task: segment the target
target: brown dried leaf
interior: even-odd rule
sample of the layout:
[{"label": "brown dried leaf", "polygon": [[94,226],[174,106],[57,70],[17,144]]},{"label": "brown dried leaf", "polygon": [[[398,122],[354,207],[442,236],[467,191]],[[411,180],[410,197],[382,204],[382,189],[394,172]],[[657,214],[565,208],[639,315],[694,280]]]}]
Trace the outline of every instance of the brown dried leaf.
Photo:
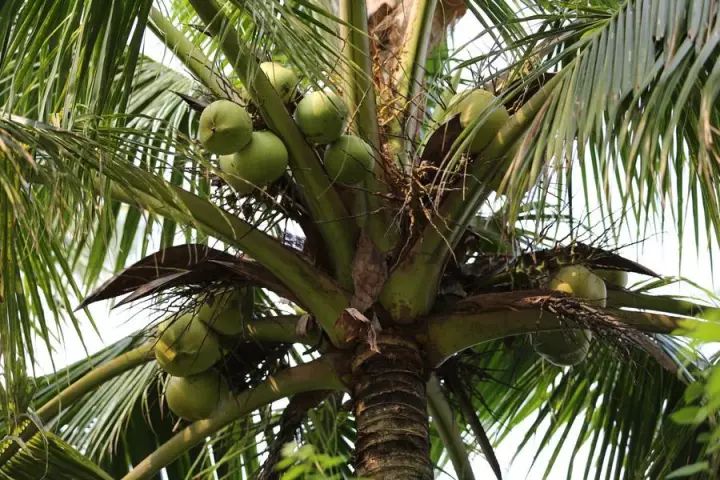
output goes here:
[{"label": "brown dried leaf", "polygon": [[350,307],[345,309],[337,322],[339,329],[343,332],[343,336],[345,343],[350,344],[361,339],[365,340],[372,351],[380,352],[377,345],[377,332],[381,330],[379,322],[375,317],[372,321],[356,308]]},{"label": "brown dried leaf", "polygon": [[297,322],[295,331],[297,335],[303,337],[307,335],[312,328],[312,317],[307,313],[300,316]]},{"label": "brown dried leaf", "polygon": [[166,248],[144,258],[116,274],[85,298],[78,308],[80,309],[94,302],[131,293],[116,306],[122,305],[176,286],[204,284],[208,282],[229,281],[247,282],[273,291],[292,300],[293,296],[287,290],[274,276],[261,265],[246,257],[236,257],[228,253],[199,244],[187,244]]}]

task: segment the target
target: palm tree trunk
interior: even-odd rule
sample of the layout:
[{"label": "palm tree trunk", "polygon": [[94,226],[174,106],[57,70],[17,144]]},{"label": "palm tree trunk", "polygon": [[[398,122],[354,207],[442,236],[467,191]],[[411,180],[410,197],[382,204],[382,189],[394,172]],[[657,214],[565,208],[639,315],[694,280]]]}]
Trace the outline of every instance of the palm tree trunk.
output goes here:
[{"label": "palm tree trunk", "polygon": [[382,333],[377,340],[378,351],[373,351],[367,343],[359,348],[353,361],[353,383],[352,390],[357,431],[356,449],[354,463],[357,475],[364,478],[401,480],[406,479],[421,480],[434,478],[429,455],[429,429],[426,393],[426,370],[417,343],[398,336]]}]

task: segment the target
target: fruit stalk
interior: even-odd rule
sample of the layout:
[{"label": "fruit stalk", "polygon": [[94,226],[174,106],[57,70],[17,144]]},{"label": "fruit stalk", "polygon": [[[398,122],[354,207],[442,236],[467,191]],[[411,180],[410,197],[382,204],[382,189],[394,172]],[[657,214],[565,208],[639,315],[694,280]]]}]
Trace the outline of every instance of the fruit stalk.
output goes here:
[{"label": "fruit stalk", "polygon": [[[562,75],[557,74],[518,111],[509,120],[497,133],[492,141],[467,169],[466,178],[480,180],[461,185],[462,188],[449,192],[440,206],[436,220],[426,226],[421,236],[415,243],[404,261],[394,270],[385,287],[381,298],[385,307],[394,312],[395,320],[401,323],[411,323],[418,316],[426,314],[432,306],[436,289],[450,255],[482,201],[487,198],[491,191],[493,178],[487,178],[487,160],[502,158],[522,135],[532,120],[559,83]],[[405,312],[401,312],[405,305],[412,306]],[[419,304],[416,299],[422,300]]]}]

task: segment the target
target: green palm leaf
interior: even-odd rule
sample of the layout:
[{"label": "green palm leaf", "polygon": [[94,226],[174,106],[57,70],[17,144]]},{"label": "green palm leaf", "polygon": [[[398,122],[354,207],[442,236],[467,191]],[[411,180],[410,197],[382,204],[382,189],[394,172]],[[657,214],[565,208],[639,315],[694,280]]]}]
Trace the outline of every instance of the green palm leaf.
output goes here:
[{"label": "green palm leaf", "polygon": [[[68,444],[52,433],[46,432],[34,434],[11,459],[0,466],[0,476],[7,479],[20,480],[35,480],[41,478],[51,478],[61,480],[112,480],[110,476]],[[14,440],[5,440],[2,445],[5,446]]]}]

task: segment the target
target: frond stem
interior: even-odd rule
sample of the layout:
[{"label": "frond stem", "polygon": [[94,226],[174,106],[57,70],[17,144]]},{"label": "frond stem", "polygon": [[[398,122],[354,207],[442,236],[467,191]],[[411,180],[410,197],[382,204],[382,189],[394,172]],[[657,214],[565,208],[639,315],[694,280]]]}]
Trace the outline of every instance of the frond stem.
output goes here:
[{"label": "frond stem", "polygon": [[37,415],[43,422],[47,422],[56,416],[61,412],[63,405],[68,406],[103,383],[127,371],[152,359],[152,349],[154,345],[154,341],[148,341],[138,347],[126,352],[91,370],[85,375],[63,390],[37,410]]},{"label": "frond stem", "polygon": [[213,68],[212,62],[204,53],[200,47],[193,44],[180,30],[176,29],[170,20],[156,7],[152,7],[149,16],[150,21],[148,25],[151,30],[175,55],[202,84],[214,94],[221,97],[235,96],[234,100],[239,100],[232,89],[228,87],[222,79]]},{"label": "frond stem", "polygon": [[344,390],[345,387],[330,360],[322,358],[311,362],[284,370],[268,378],[260,384],[224,401],[210,418],[194,422],[179,432],[132,469],[122,480],[132,480],[149,479],[180,455],[222,428],[262,406],[298,393],[321,390]]},{"label": "frond stem", "polygon": [[437,0],[416,0],[411,3],[408,22],[403,39],[403,45],[394,79],[396,94],[404,106],[403,110],[398,119],[391,124],[389,147],[392,154],[396,155],[401,165],[406,169],[412,168],[408,163],[410,143],[405,139],[414,137],[414,131],[417,124],[417,98],[422,88],[434,14],[437,6]]},{"label": "frond stem", "polygon": [[[341,25],[341,37],[343,41],[343,55],[345,63],[343,82],[351,112],[354,112],[353,125],[358,134],[369,143],[376,155],[376,159],[381,159],[382,155],[377,116],[376,93],[374,88],[366,5],[365,1],[341,0],[339,4],[340,19],[346,24]],[[354,191],[353,212],[361,228],[365,228],[378,249],[383,252],[388,252],[396,245],[398,238],[392,226],[391,213],[382,206],[382,196],[376,193],[388,193],[386,183],[379,181],[385,177],[385,166],[379,161],[374,166],[373,175],[368,175],[362,188]]]},{"label": "frond stem", "polygon": [[468,449],[463,441],[450,405],[446,397],[441,384],[437,377],[433,374],[427,384],[427,391],[428,409],[430,413],[434,424],[447,451],[454,468],[458,480],[475,480],[468,454]]},{"label": "frond stem", "polygon": [[[559,298],[555,293],[539,290],[487,294],[471,297],[461,311],[433,315],[426,318],[426,346],[431,364],[437,366],[455,354],[465,349],[484,342],[541,331],[563,329],[566,324],[560,316],[543,307],[546,303]],[[668,334],[681,327],[682,320],[686,318],[656,313],[631,311],[612,309],[595,309],[592,313],[594,317],[608,320],[606,327],[629,329],[646,332]]]},{"label": "frond stem", "polygon": [[130,171],[125,180],[133,186],[125,186],[115,180],[112,190],[121,194],[120,199],[128,203],[200,228],[210,235],[243,249],[278,278],[315,317],[334,343],[342,343],[335,331],[335,323],[349,303],[349,296],[331,279],[297,254],[254,226],[219,208],[212,203],[136,167],[126,166]]}]

